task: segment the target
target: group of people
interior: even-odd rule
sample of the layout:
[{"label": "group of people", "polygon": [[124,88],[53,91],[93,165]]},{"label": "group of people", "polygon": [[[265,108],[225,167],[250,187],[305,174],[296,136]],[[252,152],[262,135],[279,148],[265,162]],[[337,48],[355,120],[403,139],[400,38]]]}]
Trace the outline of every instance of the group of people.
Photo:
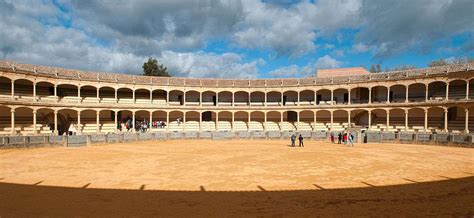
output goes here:
[{"label": "group of people", "polygon": [[[166,123],[162,121],[153,121],[150,126],[150,124],[149,120],[145,119],[142,121],[136,120],[134,125],[132,119],[128,117],[124,123],[123,124],[127,131],[128,132],[132,130],[133,130],[134,127],[136,131],[142,132],[146,132],[150,130],[152,128],[150,127],[157,128],[164,128],[166,127]],[[119,129],[122,130],[122,125],[119,125]]]},{"label": "group of people", "polygon": [[[342,132],[344,133],[339,132],[337,135],[337,143],[340,144],[344,143],[344,144],[349,146],[352,147],[354,146],[353,142],[354,138],[354,135],[350,132]],[[335,143],[336,138],[335,137],[334,132],[331,132],[330,139],[332,143]]]},{"label": "group of people", "polygon": [[[296,138],[297,138],[295,133],[293,133],[290,138],[291,140],[291,147],[295,147]],[[304,141],[303,143],[304,138],[303,138],[302,134],[299,134],[298,138],[299,142],[299,147],[304,147]]]}]

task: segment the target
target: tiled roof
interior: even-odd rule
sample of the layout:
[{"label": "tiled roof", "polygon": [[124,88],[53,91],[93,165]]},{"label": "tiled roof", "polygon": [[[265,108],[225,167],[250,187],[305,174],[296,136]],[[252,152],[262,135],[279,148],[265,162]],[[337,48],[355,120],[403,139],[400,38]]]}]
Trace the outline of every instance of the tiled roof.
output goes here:
[{"label": "tiled roof", "polygon": [[354,67],[352,68],[346,68],[326,69],[319,69],[316,76],[319,78],[326,77],[333,77],[344,76],[363,75],[371,73],[364,68],[360,67]]}]

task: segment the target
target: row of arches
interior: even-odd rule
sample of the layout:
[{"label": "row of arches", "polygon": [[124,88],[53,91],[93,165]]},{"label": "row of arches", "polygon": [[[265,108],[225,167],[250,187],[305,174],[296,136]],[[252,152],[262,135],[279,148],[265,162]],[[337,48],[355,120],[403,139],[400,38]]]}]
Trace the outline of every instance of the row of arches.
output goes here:
[{"label": "row of arches", "polygon": [[145,110],[115,110],[105,109],[97,110],[91,109],[77,110],[71,109],[31,108],[25,107],[11,108],[7,106],[0,106],[0,134],[62,134],[69,131],[72,124],[78,133],[103,133],[125,131],[123,125],[129,121],[133,123],[140,122],[164,122],[166,126],[149,128],[149,131],[292,131],[339,131],[352,128],[365,128],[376,131],[436,131],[465,132],[474,131],[474,107],[466,108],[458,106],[445,108],[441,107],[420,108],[400,109],[402,108],[387,109],[319,110],[285,111],[188,111],[174,110],[170,111],[160,110],[149,111]]},{"label": "row of arches", "polygon": [[0,95],[21,99],[50,100],[81,102],[129,103],[173,105],[178,105],[233,106],[253,105],[258,106],[310,105],[333,104],[354,104],[398,102],[421,102],[433,100],[449,100],[468,99],[474,97],[474,91],[472,87],[474,80],[453,80],[449,82],[435,81],[427,84],[421,83],[415,83],[408,85],[399,84],[388,87],[380,85],[369,87],[359,87],[350,89],[342,88],[331,89],[327,88],[316,90],[286,91],[282,92],[278,91],[255,91],[251,92],[243,91],[221,91],[217,92],[211,90],[200,92],[194,90],[184,91],[180,90],[146,89],[135,89],[127,87],[117,88],[105,86],[98,88],[89,85],[79,86],[71,84],[62,84],[58,85],[48,82],[33,83],[32,81],[24,79],[10,80],[9,78],[0,76]]}]

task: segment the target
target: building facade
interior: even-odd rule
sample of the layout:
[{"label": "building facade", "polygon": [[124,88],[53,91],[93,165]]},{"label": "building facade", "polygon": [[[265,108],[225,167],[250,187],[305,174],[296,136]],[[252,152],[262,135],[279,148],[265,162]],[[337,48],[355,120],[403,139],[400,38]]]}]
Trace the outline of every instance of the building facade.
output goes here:
[{"label": "building facade", "polygon": [[0,60],[0,135],[11,135],[63,134],[74,127],[78,134],[115,133],[127,131],[122,127],[127,120],[138,121],[161,121],[167,124],[164,128],[152,128],[148,131],[339,131],[347,129],[366,129],[376,131],[404,131],[468,133],[474,129],[474,67],[469,64],[351,76],[291,79],[265,79],[243,80],[175,78],[150,77],[108,73],[90,72],[18,63]]}]

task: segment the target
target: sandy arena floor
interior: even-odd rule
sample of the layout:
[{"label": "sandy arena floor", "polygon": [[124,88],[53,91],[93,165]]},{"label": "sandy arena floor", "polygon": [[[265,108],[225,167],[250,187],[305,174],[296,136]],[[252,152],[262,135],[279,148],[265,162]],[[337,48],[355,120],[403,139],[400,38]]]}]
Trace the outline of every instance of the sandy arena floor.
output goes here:
[{"label": "sandy arena floor", "polygon": [[[360,211],[360,215],[385,213],[403,215],[468,215],[474,213],[474,149],[421,145],[380,144],[358,145],[352,148],[325,142],[307,141],[304,148],[289,147],[287,141],[165,141],[107,145],[76,148],[53,148],[0,150],[0,194],[0,215],[85,215],[100,216],[112,213],[127,215],[217,215],[295,215],[310,216],[317,212],[335,215],[354,215],[354,211]],[[147,209],[138,209],[141,201],[154,202],[155,206]],[[313,200],[318,200],[324,206],[315,211],[317,204],[309,204]],[[173,208],[182,203],[179,199],[186,199],[184,206]],[[431,205],[433,209],[426,211],[418,210]],[[375,196],[380,201],[366,202]],[[135,200],[126,204],[120,200],[131,201],[128,196]],[[289,212],[300,207],[297,213]]]}]

